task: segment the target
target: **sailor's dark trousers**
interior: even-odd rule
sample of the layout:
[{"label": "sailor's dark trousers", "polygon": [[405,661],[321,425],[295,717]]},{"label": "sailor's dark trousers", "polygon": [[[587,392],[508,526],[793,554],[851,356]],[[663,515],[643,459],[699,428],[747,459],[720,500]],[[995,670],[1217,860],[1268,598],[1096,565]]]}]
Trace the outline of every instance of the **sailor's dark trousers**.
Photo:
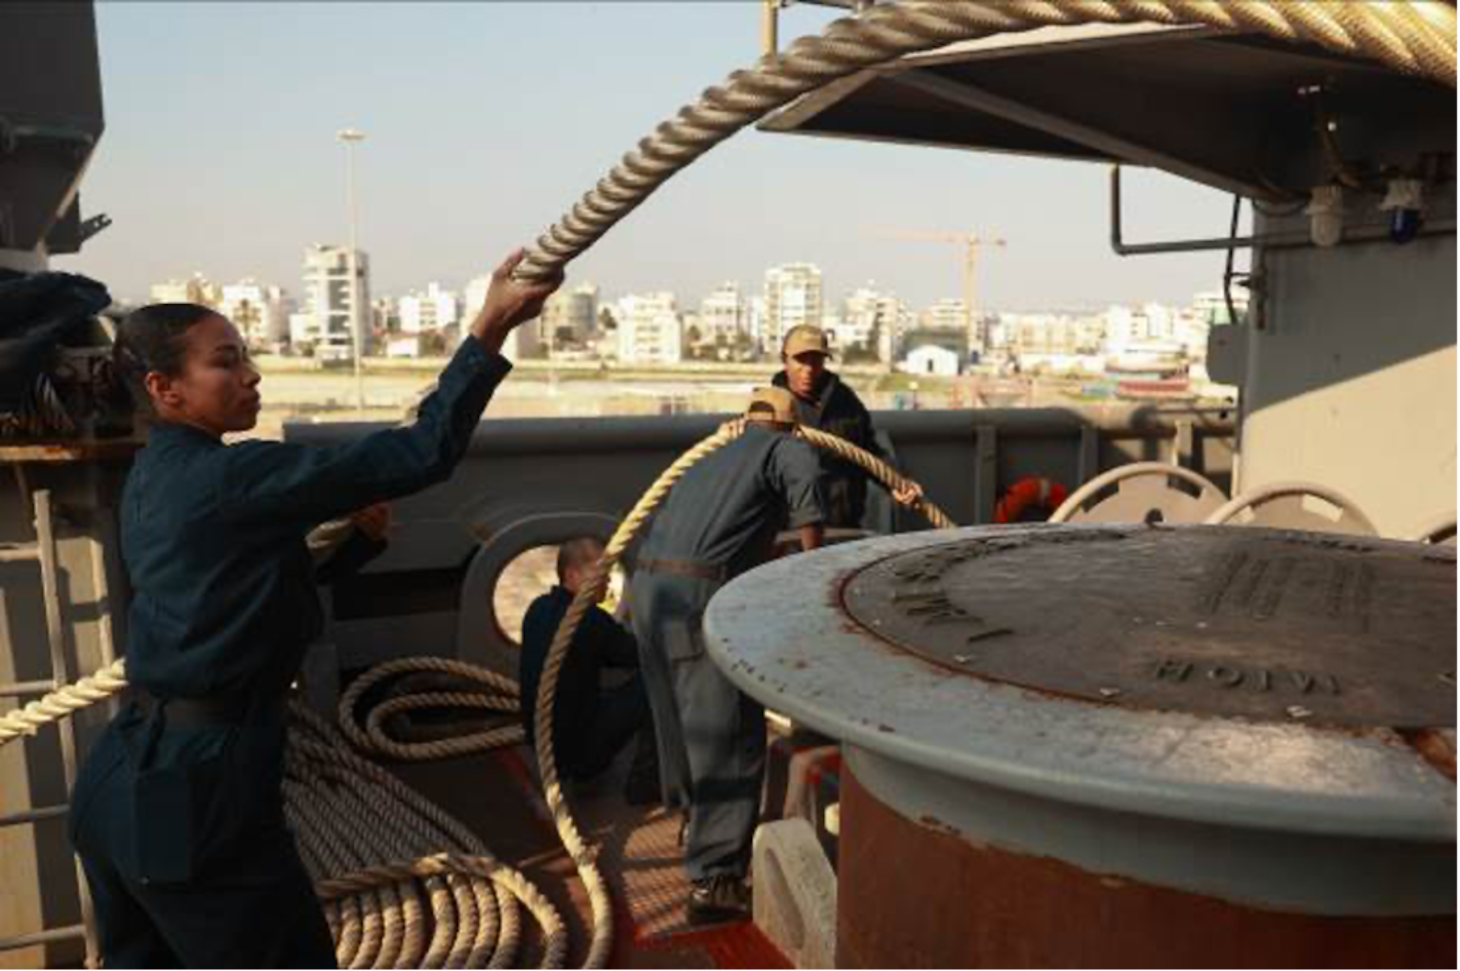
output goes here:
[{"label": "sailor's dark trousers", "polygon": [[684,806],[689,814],[685,866],[691,881],[719,875],[743,876],[748,872],[752,840],[759,817],[766,762],[766,730],[763,706],[736,689],[707,656],[700,624],[703,608],[721,584],[715,581],[638,572],[631,586],[634,626],[641,653],[641,668],[652,705],[666,804]]},{"label": "sailor's dark trousers", "polygon": [[101,953],[106,967],[334,968],[336,961],[330,931],[283,815],[280,776],[283,734],[276,726],[237,725],[224,729],[160,730],[145,759],[138,759],[136,734],[149,728],[137,716],[123,712],[99,741],[78,783],[71,817],[71,837],[83,864],[94,901]]}]

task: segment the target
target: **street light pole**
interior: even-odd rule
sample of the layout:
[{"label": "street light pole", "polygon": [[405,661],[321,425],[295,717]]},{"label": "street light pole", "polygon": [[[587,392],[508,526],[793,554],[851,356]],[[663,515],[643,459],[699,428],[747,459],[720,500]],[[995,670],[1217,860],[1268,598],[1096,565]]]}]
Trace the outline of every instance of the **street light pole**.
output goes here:
[{"label": "street light pole", "polygon": [[348,220],[349,232],[348,269],[350,280],[350,319],[356,396],[356,410],[361,420],[364,416],[363,367],[363,322],[360,307],[357,225],[357,209],[355,183],[354,146],[365,138],[365,133],[357,129],[347,128],[339,131],[336,135],[345,147],[346,161]]}]

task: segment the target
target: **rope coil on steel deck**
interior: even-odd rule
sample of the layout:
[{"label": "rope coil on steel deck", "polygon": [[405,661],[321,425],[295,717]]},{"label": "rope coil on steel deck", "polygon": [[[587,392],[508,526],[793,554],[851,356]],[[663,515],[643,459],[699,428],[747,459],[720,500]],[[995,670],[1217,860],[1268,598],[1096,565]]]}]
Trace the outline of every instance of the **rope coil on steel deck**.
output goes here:
[{"label": "rope coil on steel deck", "polygon": [[[740,129],[831,80],[911,54],[998,34],[1088,23],[1198,25],[1317,44],[1340,54],[1371,57],[1391,68],[1456,86],[1456,9],[1438,0],[1395,0],[1379,3],[1176,0],[912,0],[870,8],[761,61],[755,70],[737,72],[648,136],[536,243],[518,273],[525,278],[545,278],[587,249],[673,175]],[[559,964],[566,955],[566,933],[556,912],[522,876],[494,860],[465,828],[375,765],[346,750],[329,726],[306,713],[298,715],[288,754],[286,804],[306,861],[315,873],[350,871],[317,882],[344,963],[352,967],[410,964],[464,966],[512,964],[520,935],[515,902],[521,899],[544,929],[544,965]],[[589,888],[595,926],[587,965],[603,966],[612,944],[612,925],[606,890],[562,794],[551,749],[551,700],[568,643],[589,607],[601,596],[607,574],[657,503],[694,462],[732,440],[744,426],[732,421],[673,464],[637,504],[606,549],[595,580],[573,601],[545,665],[537,709],[538,754],[545,791],[563,840]],[[124,662],[118,662],[0,718],[0,745],[101,700],[126,687]],[[341,724],[352,740],[400,758],[430,758],[438,745],[448,755],[516,741],[509,730],[435,743],[403,745],[386,738],[380,725],[384,712],[370,716],[363,731],[347,716]],[[799,434],[862,465],[894,489],[906,482],[882,462],[832,437],[803,428]],[[487,675],[493,695],[471,705],[499,711],[514,692]],[[369,862],[359,848],[373,842],[403,860],[396,863]],[[424,907],[413,882],[422,879],[433,914],[432,938],[424,939]],[[410,696],[389,702],[391,712],[437,703]],[[952,525],[930,504],[926,509],[935,525]],[[436,694],[452,704],[482,695]],[[418,856],[421,839],[438,851]],[[348,696],[352,706],[366,688]]]}]

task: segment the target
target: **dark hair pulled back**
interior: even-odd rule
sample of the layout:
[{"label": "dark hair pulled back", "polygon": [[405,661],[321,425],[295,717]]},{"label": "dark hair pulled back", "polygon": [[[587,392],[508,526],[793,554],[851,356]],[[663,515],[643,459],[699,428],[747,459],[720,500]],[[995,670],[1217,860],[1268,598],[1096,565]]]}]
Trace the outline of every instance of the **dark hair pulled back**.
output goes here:
[{"label": "dark hair pulled back", "polygon": [[154,371],[174,378],[182,373],[187,350],[186,332],[202,320],[216,315],[216,311],[201,305],[189,303],[158,303],[141,308],[127,315],[119,326],[113,352],[115,371],[138,404],[147,404],[149,400],[144,381],[146,373]]}]

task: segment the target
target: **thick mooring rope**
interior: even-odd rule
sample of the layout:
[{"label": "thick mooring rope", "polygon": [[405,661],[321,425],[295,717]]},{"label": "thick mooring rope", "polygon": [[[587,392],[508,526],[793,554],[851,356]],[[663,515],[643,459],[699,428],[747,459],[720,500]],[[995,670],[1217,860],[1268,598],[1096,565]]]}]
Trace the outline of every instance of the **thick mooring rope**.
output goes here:
[{"label": "thick mooring rope", "polygon": [[562,967],[567,953],[567,930],[555,908],[522,874],[496,860],[478,838],[461,823],[418,794],[380,766],[350,751],[335,728],[307,709],[295,705],[286,758],[285,809],[336,938],[340,967],[511,967],[517,963],[521,933],[516,904],[525,905],[542,931],[542,967]]},{"label": "thick mooring rope", "polygon": [[[359,749],[407,761],[421,761],[452,757],[489,750],[523,741],[524,735],[520,724],[516,722],[476,733],[427,742],[404,743],[392,739],[384,732],[383,721],[396,714],[417,709],[480,709],[497,714],[516,715],[520,710],[518,685],[514,680],[476,665],[434,657],[411,657],[379,664],[355,679],[341,696],[338,707],[338,723],[345,736]],[[478,684],[485,690],[471,692],[443,691],[413,692],[392,698],[369,708],[363,728],[357,719],[356,710],[367,691],[378,683],[403,674],[421,672],[448,675]]]},{"label": "thick mooring rope", "polygon": [[1290,42],[1311,42],[1343,55],[1371,58],[1399,71],[1456,87],[1456,8],[1442,0],[1016,0],[911,0],[873,6],[856,16],[838,19],[820,35],[800,38],[785,51],[764,57],[753,70],[737,71],[655,129],[535,243],[516,273],[525,280],[546,278],[585,251],[678,172],[741,129],[831,81],[904,57],[958,42],[1052,26],[1147,23],[1212,27],[1227,31],[1256,33]]},{"label": "thick mooring rope", "polygon": [[[516,962],[521,938],[518,902],[530,911],[543,935],[542,967],[561,967],[567,954],[567,931],[553,905],[521,874],[496,860],[467,828],[374,763],[349,750],[346,740],[362,750],[408,761],[452,757],[520,742],[522,731],[516,724],[431,742],[405,743],[389,738],[382,723],[394,713],[425,708],[477,708],[506,715],[518,712],[519,687],[509,678],[473,665],[438,658],[416,657],[382,663],[354,680],[339,700],[338,730],[302,706],[294,705],[286,759],[285,811],[327,914],[341,967],[510,967]],[[641,498],[610,540],[590,582],[575,596],[546,659],[536,709],[537,750],[545,797],[558,831],[588,892],[594,929],[584,967],[605,967],[612,948],[612,908],[607,886],[573,818],[556,772],[552,712],[558,678],[573,636],[586,613],[602,599],[608,573],[676,483],[697,462],[744,433],[744,420],[728,422],[673,463]],[[126,685],[124,659],[0,718],[0,746],[121,691]],[[394,697],[369,709],[362,728],[356,710],[369,689],[389,678],[420,672],[463,678],[486,688],[476,692],[432,691]],[[912,484],[882,460],[833,435],[798,426],[794,434],[861,467],[894,492]],[[925,500],[918,505],[933,525],[943,528],[955,525],[937,506]]]},{"label": "thick mooring rope", "polygon": [[[1452,87],[1456,85],[1456,10],[1450,3],[1413,0],[1374,2],[1247,0],[911,0],[872,8],[762,60],[754,70],[737,72],[651,134],[537,242],[518,272],[523,279],[543,278],[582,253],[677,172],[737,131],[827,82],[910,54],[997,34],[1090,23],[1200,25],[1316,44],[1341,54],[1366,57]],[[566,930],[548,901],[520,874],[496,861],[467,829],[379,767],[349,751],[331,726],[301,710],[297,714],[287,756],[286,808],[332,925],[342,966],[506,967],[514,963],[521,934],[516,905],[525,904],[544,931],[543,965],[560,966],[567,954]],[[539,767],[558,830],[589,890],[595,924],[586,965],[604,966],[613,940],[607,890],[563,796],[552,749],[552,700],[567,647],[588,609],[602,597],[608,572],[651,513],[690,466],[743,432],[743,422],[731,422],[677,460],[640,500],[608,545],[595,577],[573,600],[545,665],[536,711]],[[504,711],[516,689],[498,675],[471,675],[492,693],[440,693],[391,701],[359,728],[351,712],[368,684],[348,692],[341,731],[370,749],[408,760],[479,750],[519,738],[503,729],[436,743],[403,744],[386,738],[380,722],[392,712],[440,703]],[[0,746],[125,688],[124,661],[120,661],[0,718]],[[907,483],[892,470],[858,448],[804,428],[803,438],[856,462],[894,490]],[[937,508],[926,502],[923,509],[936,526],[953,525]]]},{"label": "thick mooring rope", "polygon": [[39,728],[104,700],[126,688],[124,657],[76,681],[27,704],[19,709],[0,715],[0,746],[25,735],[33,735]]},{"label": "thick mooring rope", "polygon": [[[573,638],[586,615],[605,596],[608,576],[655,510],[684,475],[699,461],[738,438],[745,431],[744,419],[729,421],[677,459],[646,491],[614,533],[596,567],[593,577],[581,586],[561,622],[543,667],[534,714],[534,734],[540,741],[553,739],[553,704],[560,672]],[[536,749],[544,794],[562,841],[589,892],[594,930],[585,967],[604,968],[612,948],[612,922],[610,900],[594,858],[578,830],[559,780],[553,745],[539,743]],[[795,432],[799,437],[860,466],[894,492],[912,484],[886,463],[842,438],[798,425]],[[936,528],[952,528],[955,524],[934,504],[924,499],[918,507]]]}]

